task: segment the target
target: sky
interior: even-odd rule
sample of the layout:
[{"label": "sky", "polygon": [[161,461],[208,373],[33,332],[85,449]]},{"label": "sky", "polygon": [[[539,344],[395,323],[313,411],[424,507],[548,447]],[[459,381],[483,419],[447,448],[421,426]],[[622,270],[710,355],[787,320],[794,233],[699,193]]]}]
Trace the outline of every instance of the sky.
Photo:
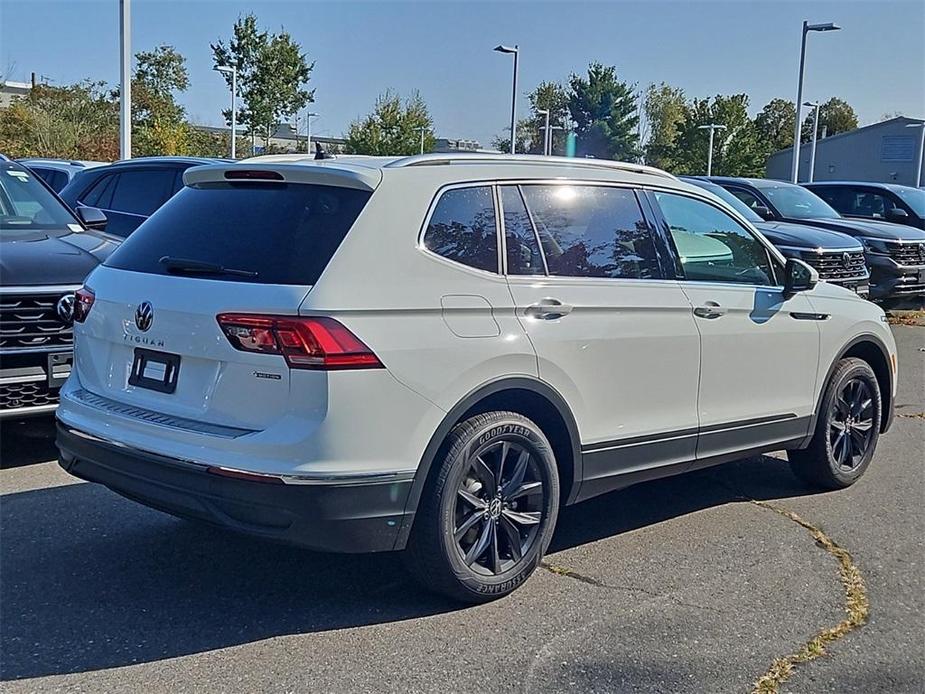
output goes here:
[{"label": "sky", "polygon": [[[543,80],[566,80],[571,73],[582,73],[593,60],[616,66],[620,77],[644,88],[651,83],[667,82],[694,97],[747,92],[753,114],[774,97],[795,98],[802,21],[838,23],[843,31],[809,35],[804,101],[842,97],[856,109],[862,125],[876,122],[886,113],[925,117],[925,2],[898,0],[771,1],[763,0],[714,1],[504,2],[430,2],[269,0],[132,0],[132,53],[172,44],[186,57],[192,87],[179,98],[193,122],[218,126],[230,96],[222,78],[212,71],[210,42],[229,37],[236,18],[253,11],[266,29],[289,31],[315,65],[309,86],[315,88],[313,135],[340,136],[351,121],[369,112],[378,94],[389,88],[403,95],[417,89],[428,103],[438,137],[477,139],[487,146],[509,123],[512,60],[490,49],[500,43],[520,46],[519,115],[527,113],[526,93]],[[119,0],[0,0],[0,76],[13,81],[28,81],[32,72],[56,85],[88,79],[119,83]]]}]

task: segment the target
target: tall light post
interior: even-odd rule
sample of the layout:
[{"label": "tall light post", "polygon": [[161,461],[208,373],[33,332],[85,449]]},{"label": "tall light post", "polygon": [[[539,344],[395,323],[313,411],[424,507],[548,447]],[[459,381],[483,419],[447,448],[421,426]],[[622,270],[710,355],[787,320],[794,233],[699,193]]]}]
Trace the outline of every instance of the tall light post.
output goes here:
[{"label": "tall light post", "polygon": [[813,183],[818,133],[818,124],[820,108],[820,104],[817,100],[816,102],[804,102],[803,106],[814,108],[813,128],[811,149],[810,153],[809,172],[808,182]]},{"label": "tall light post", "polygon": [[709,148],[708,152],[707,175],[708,177],[712,175],[712,165],[714,142],[714,132],[717,130],[722,130],[726,129],[726,125],[712,124],[700,126],[697,129],[704,130],[709,130]]},{"label": "tall light post", "polygon": [[131,159],[131,62],[132,58],[131,47],[131,0],[120,0],[120,47],[121,51],[120,60],[120,158],[125,159]]},{"label": "tall light post", "polygon": [[309,153],[312,151],[311,142],[311,119],[320,115],[315,112],[308,111],[306,114],[307,140],[306,147],[306,152]]},{"label": "tall light post", "polygon": [[543,137],[547,142],[547,148],[545,153],[548,155],[553,155],[553,137],[554,131],[559,130],[564,130],[564,126],[550,125],[545,129],[548,134]]},{"label": "tall light post", "polygon": [[923,183],[922,179],[923,159],[925,156],[925,121],[921,122],[907,124],[906,127],[920,129],[920,136],[918,152],[918,156],[916,176],[916,187],[921,187]]},{"label": "tall light post", "polygon": [[512,94],[511,112],[510,141],[510,153],[515,154],[516,132],[516,108],[517,88],[518,72],[519,46],[517,45],[510,47],[502,45],[498,45],[493,50],[501,53],[513,55],[513,71]]},{"label": "tall light post", "polygon": [[802,27],[801,49],[799,67],[797,98],[795,102],[797,114],[794,130],[794,136],[792,156],[792,169],[791,178],[793,183],[798,183],[799,154],[801,127],[799,115],[803,97],[803,87],[807,34],[811,32],[824,32],[841,30],[840,26],[830,22],[826,23],[810,24],[804,20]]},{"label": "tall light post", "polygon": [[550,115],[550,111],[547,109],[536,109],[535,111],[537,115],[544,115],[545,117],[544,135],[543,144],[543,155],[548,155],[549,142],[548,144],[549,137]]},{"label": "tall light post", "polygon": [[230,159],[236,159],[236,87],[237,69],[233,66],[217,66],[213,69],[225,75],[231,75],[231,116]]}]

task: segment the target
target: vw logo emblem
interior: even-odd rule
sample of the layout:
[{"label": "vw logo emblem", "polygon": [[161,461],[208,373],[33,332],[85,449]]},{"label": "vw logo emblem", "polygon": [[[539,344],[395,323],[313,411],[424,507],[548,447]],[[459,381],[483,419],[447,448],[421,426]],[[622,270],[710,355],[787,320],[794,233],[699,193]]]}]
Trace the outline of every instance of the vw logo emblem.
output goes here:
[{"label": "vw logo emblem", "polygon": [[56,311],[58,316],[64,324],[68,325],[72,324],[75,304],[75,294],[66,294],[59,299],[56,305]]},{"label": "vw logo emblem", "polygon": [[135,313],[135,324],[140,331],[145,332],[150,329],[154,317],[153,308],[150,302],[145,301],[138,306]]},{"label": "vw logo emblem", "polygon": [[919,255],[923,262],[925,262],[925,244],[920,244],[919,249]]}]

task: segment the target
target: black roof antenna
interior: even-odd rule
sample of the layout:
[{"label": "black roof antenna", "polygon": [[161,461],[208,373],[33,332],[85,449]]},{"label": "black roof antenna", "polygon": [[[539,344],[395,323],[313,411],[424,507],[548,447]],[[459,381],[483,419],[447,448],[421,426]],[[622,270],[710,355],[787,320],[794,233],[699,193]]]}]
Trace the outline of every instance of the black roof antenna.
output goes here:
[{"label": "black roof antenna", "polygon": [[334,157],[326,153],[323,150],[320,142],[315,141],[315,150],[314,159],[316,160],[329,159]]}]

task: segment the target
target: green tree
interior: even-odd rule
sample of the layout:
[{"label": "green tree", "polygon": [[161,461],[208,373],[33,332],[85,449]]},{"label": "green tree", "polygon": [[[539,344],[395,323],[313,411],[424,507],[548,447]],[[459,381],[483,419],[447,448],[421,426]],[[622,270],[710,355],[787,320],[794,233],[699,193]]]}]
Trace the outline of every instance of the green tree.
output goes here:
[{"label": "green tree", "polygon": [[728,96],[718,95],[710,99],[695,99],[687,106],[685,119],[679,133],[674,172],[685,174],[706,174],[710,132],[699,128],[704,125],[713,124],[724,125],[725,129],[715,131],[713,154],[713,175],[758,176],[763,174],[766,155],[759,141],[755,124],[748,115],[748,97],[745,93]]},{"label": "green tree", "polygon": [[418,92],[413,92],[410,97],[403,101],[399,95],[391,91],[386,91],[377,98],[372,112],[350,124],[346,137],[345,151],[348,153],[387,156],[397,156],[419,154],[421,147],[421,129],[424,129],[424,152],[431,150],[434,145],[433,124],[426,105]]},{"label": "green tree", "polygon": [[[237,68],[237,93],[244,103],[237,120],[251,133],[257,134],[267,143],[277,123],[290,116],[314,101],[314,90],[306,89],[315,63],[309,63],[299,44],[294,41],[288,32],[273,34],[258,28],[256,16],[250,13],[238,19],[233,28],[233,37],[226,43],[221,39],[211,45],[214,66],[228,66]],[[232,75],[223,75],[230,88]],[[225,112],[226,122],[230,123],[230,109]]]},{"label": "green tree", "polygon": [[792,146],[794,133],[794,124],[796,116],[793,102],[784,99],[776,98],[767,103],[755,118],[755,126],[760,144],[768,155]]},{"label": "green tree", "polygon": [[[818,137],[822,136],[823,132],[828,136],[853,130],[858,127],[858,118],[853,108],[844,100],[834,97],[820,105],[818,128]],[[801,137],[803,142],[809,142],[812,137],[813,111],[811,108],[801,126]]]},{"label": "green tree", "polygon": [[571,119],[575,125],[577,137],[577,155],[631,161],[636,160],[639,153],[637,127],[639,122],[634,85],[621,81],[614,66],[605,66],[599,63],[591,63],[588,68],[587,77],[572,74],[569,80],[569,110]]},{"label": "green tree", "polygon": [[645,146],[645,163],[668,170],[674,170],[676,166],[676,151],[679,132],[685,121],[687,113],[687,100],[682,89],[673,87],[663,82],[658,85],[650,85],[646,91],[644,108],[649,136]]},{"label": "green tree", "polygon": [[85,81],[72,85],[56,87],[39,84],[25,96],[16,100],[8,107],[0,110],[0,151],[11,157],[46,157],[99,160],[113,160],[119,157],[118,105],[104,83]]},{"label": "green tree", "polygon": [[151,51],[137,53],[132,83],[132,115],[133,127],[132,150],[134,156],[167,155],[178,155],[188,153],[192,137],[191,128],[186,121],[184,108],[176,102],[175,94],[188,90],[189,80],[184,58],[173,46],[161,45]]}]

